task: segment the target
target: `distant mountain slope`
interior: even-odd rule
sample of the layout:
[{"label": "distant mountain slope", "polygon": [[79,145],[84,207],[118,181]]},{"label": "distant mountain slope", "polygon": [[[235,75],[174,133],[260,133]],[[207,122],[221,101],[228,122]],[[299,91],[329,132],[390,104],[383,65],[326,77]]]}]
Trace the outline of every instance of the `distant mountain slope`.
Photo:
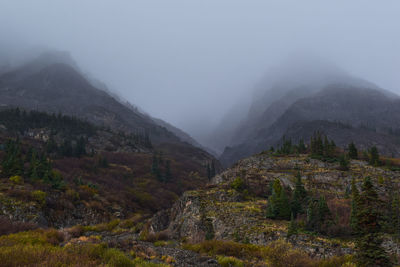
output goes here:
[{"label": "distant mountain slope", "polygon": [[120,130],[130,132],[148,132],[151,138],[154,143],[171,142],[182,142],[175,134],[156,123],[152,119],[145,115],[126,106],[106,92],[96,88],[80,73],[72,59],[66,55],[50,54],[43,55],[37,59],[0,76],[0,106],[19,106],[25,108],[57,113],[59,112],[83,118],[98,125],[107,126],[116,130]]},{"label": "distant mountain slope", "polygon": [[[242,158],[261,151],[278,144],[284,134],[296,140],[301,138],[308,139],[314,130],[322,130],[341,145],[346,145],[350,142],[349,138],[365,149],[374,144],[384,153],[400,155],[400,100],[399,96],[384,90],[366,81],[343,74],[330,75],[317,72],[318,77],[307,79],[306,83],[296,78],[292,79],[290,75],[285,79],[293,82],[277,83],[265,91],[264,95],[256,99],[253,103],[246,119],[240,123],[230,143],[220,158],[225,165],[229,165]],[[341,123],[349,127],[340,127]]]}]

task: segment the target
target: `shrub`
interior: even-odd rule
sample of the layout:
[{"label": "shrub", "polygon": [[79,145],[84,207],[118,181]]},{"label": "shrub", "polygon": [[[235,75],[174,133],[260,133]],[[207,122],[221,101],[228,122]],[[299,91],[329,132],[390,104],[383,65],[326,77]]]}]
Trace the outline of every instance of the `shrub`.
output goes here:
[{"label": "shrub", "polygon": [[237,177],[231,184],[231,188],[239,192],[242,192],[246,187],[244,182],[242,178],[241,177]]},{"label": "shrub", "polygon": [[37,225],[33,223],[25,222],[15,222],[11,220],[5,216],[0,216],[0,235],[5,235],[19,232],[23,231],[32,230],[38,227],[37,226]]},{"label": "shrub", "polygon": [[41,205],[44,205],[46,202],[47,193],[40,190],[36,190],[31,193],[32,198],[36,201]]},{"label": "shrub", "polygon": [[119,250],[114,248],[109,248],[103,244],[94,244],[90,243],[76,244],[71,243],[62,247],[55,244],[61,240],[60,232],[53,230],[36,230],[34,231],[23,232],[16,234],[12,234],[0,237],[0,259],[1,265],[6,267],[10,266],[115,266],[128,267],[132,266],[157,267],[164,267],[168,265],[162,264],[151,263],[141,259],[131,260],[126,254]]},{"label": "shrub", "polygon": [[238,259],[233,257],[217,256],[217,260],[219,264],[223,267],[244,267],[244,262]]},{"label": "shrub", "polygon": [[18,185],[23,184],[23,182],[24,182],[22,177],[18,175],[13,175],[15,176],[11,176],[9,179],[12,183]]}]

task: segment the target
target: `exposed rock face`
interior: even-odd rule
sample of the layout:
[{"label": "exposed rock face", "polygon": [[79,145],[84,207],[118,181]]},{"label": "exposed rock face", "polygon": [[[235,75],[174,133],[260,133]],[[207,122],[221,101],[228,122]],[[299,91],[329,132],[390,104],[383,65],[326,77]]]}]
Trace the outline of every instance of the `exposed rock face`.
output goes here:
[{"label": "exposed rock face", "polygon": [[[170,210],[160,212],[153,217],[150,222],[150,231],[155,232],[166,231],[172,239],[185,240],[194,243],[200,242],[208,239],[229,240],[240,242],[249,242],[253,244],[264,245],[276,240],[287,238],[288,222],[266,219],[265,212],[271,182],[278,178],[286,188],[294,188],[296,173],[301,170],[303,183],[308,191],[326,195],[328,199],[339,199],[350,210],[350,201],[344,197],[353,177],[359,184],[366,175],[371,176],[376,186],[378,192],[384,200],[387,196],[387,187],[390,183],[395,189],[400,187],[400,173],[369,166],[364,161],[353,160],[349,171],[340,171],[337,164],[327,163],[317,160],[309,159],[305,156],[293,157],[273,157],[263,154],[239,161],[236,165],[213,178],[214,185],[204,190],[190,191],[185,193],[174,205]],[[313,257],[327,257],[352,253],[354,245],[352,241],[343,241],[339,242],[322,236],[317,237],[306,234],[292,236],[288,239],[294,246],[304,250]],[[238,176],[243,180],[249,193],[239,192],[231,188],[231,184]],[[389,251],[397,251],[398,245],[390,241],[387,246]]]},{"label": "exposed rock face", "polygon": [[[110,215],[115,214],[115,208],[111,207],[107,207],[108,211],[100,211],[93,208],[89,207],[82,203],[74,205],[70,203],[57,203],[56,204],[58,195],[56,194],[46,197],[46,205],[40,205],[39,203],[31,201],[32,202],[20,201],[8,196],[6,197],[0,194],[0,214],[9,218],[13,221],[30,222],[38,225],[42,227],[55,227],[60,228],[79,224],[84,225],[96,224],[108,221],[111,219]],[[123,217],[123,214],[120,214],[116,217]],[[66,205],[63,207],[58,207],[63,204]],[[55,209],[55,205],[59,206]]]}]

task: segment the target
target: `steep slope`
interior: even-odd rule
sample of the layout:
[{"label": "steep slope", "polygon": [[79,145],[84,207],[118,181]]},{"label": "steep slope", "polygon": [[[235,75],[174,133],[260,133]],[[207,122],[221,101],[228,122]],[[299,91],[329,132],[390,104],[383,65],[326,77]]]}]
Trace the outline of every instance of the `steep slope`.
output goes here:
[{"label": "steep slope", "polygon": [[[0,106],[13,107],[17,106],[29,109],[41,110],[46,112],[67,114],[82,118],[97,124],[128,132],[148,132],[154,144],[165,142],[178,143],[182,141],[190,143],[199,147],[195,141],[182,131],[172,126],[155,121],[149,116],[142,114],[139,110],[131,108],[105,90],[99,89],[93,86],[102,84],[84,76],[68,53],[54,52],[47,52],[38,58],[0,76]],[[173,129],[177,134],[172,133]],[[105,85],[99,87],[105,88]]]},{"label": "steep slope", "polygon": [[42,68],[38,71],[28,75],[20,69],[5,74],[0,77],[0,88],[1,106],[16,106],[56,113],[60,112],[86,119],[91,122],[100,125],[108,126],[115,129],[132,132],[137,131],[148,131],[155,142],[170,141],[174,142],[179,140],[176,136],[145,118],[142,114],[134,112],[123,105],[110,96],[105,92],[95,88],[76,70],[67,64],[57,63]]},{"label": "steep slope", "polygon": [[[315,258],[327,259],[333,256],[339,256],[354,253],[354,239],[351,235],[350,220],[351,201],[349,197],[352,179],[355,179],[356,187],[360,188],[364,178],[370,176],[382,201],[388,201],[400,186],[400,174],[385,168],[373,167],[360,160],[352,160],[347,171],[340,170],[339,163],[328,163],[313,159],[307,155],[291,156],[274,156],[270,154],[264,153],[241,160],[231,168],[214,177],[211,185],[206,189],[187,192],[180,198],[170,210],[160,212],[151,219],[149,229],[151,233],[163,232],[176,240],[182,240],[195,245],[189,246],[197,251],[215,252],[221,246],[220,253],[238,258],[255,265],[257,261],[253,258],[247,259],[245,254],[231,254],[227,248],[237,246],[245,250],[248,243],[253,244],[246,248],[256,249],[253,245],[262,246],[275,246],[281,242],[287,242],[296,248]],[[300,230],[290,237],[289,232],[289,221],[266,218],[267,208],[271,201],[271,195],[278,181],[287,192],[288,196],[293,195],[298,185],[298,174],[311,201],[313,197],[326,199],[331,218],[335,218],[324,234]],[[385,235],[384,246],[390,254],[398,254],[399,244],[389,235]],[[308,210],[306,215],[297,218],[297,225],[301,228],[307,227],[310,214]],[[390,213],[390,207],[385,206],[384,211]],[[231,242],[224,250],[224,242]],[[290,251],[291,247],[287,245],[285,253]],[[306,201],[301,205],[311,205]],[[206,241],[214,238],[219,241]],[[332,266],[342,266],[337,263]],[[300,264],[294,266],[309,266]]]},{"label": "steep slope", "polygon": [[[380,90],[340,85],[332,85],[308,97],[297,100],[287,108],[281,116],[271,125],[259,123],[268,127],[261,127],[251,136],[251,140],[246,141],[241,144],[231,148],[227,148],[221,158],[222,162],[230,164],[241,158],[267,149],[271,146],[276,146],[284,135],[297,141],[301,139],[308,140],[315,131],[320,131],[326,134],[340,146],[345,146],[352,141],[359,145],[363,149],[367,149],[373,145],[377,146],[382,153],[389,155],[400,155],[400,142],[399,138],[400,124],[400,100],[389,96]],[[273,105],[266,110],[268,112]]]},{"label": "steep slope", "polygon": [[[242,158],[276,145],[285,134],[297,140],[301,138],[308,139],[314,130],[328,130],[326,124],[337,122],[348,125],[346,133],[340,134],[341,127],[330,124],[329,129],[331,133],[335,127],[333,139],[340,145],[346,145],[343,140],[349,137],[359,137],[352,140],[364,148],[376,143],[384,153],[398,155],[399,149],[396,139],[396,133],[399,128],[400,119],[398,115],[399,103],[399,96],[385,90],[367,81],[352,76],[337,67],[323,61],[304,59],[298,62],[289,61],[267,75],[257,88],[246,118],[239,123],[234,133],[230,133],[231,139],[220,158],[221,162],[227,166]],[[302,132],[295,133],[295,128]]]}]

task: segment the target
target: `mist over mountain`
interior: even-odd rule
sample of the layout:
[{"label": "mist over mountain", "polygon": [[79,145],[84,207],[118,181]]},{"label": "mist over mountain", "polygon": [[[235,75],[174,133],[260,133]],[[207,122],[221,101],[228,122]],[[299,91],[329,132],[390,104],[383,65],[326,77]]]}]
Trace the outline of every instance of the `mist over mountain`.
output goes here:
[{"label": "mist over mountain", "polygon": [[[322,131],[329,135],[331,129],[323,129],[322,125],[332,123],[331,128],[339,127],[334,123],[339,123],[358,129],[363,128],[366,136],[371,131],[376,132],[376,141],[366,138],[358,131],[359,136],[351,138],[348,133],[342,135],[337,131],[329,136],[334,140],[342,140],[337,143],[344,147],[350,139],[365,148],[379,143],[379,148],[386,153],[399,155],[398,136],[399,125],[397,116],[399,105],[399,96],[363,79],[352,76],[339,68],[326,62],[311,57],[287,62],[268,73],[255,89],[254,98],[247,111],[244,119],[236,121],[236,127],[230,127],[231,131],[225,135],[230,138],[225,139],[227,148],[221,156],[221,161],[228,165],[241,158],[278,145],[284,136],[292,138],[297,141],[301,139],[308,140],[314,131]],[[226,131],[222,123],[219,131]],[[294,132],[294,127],[300,131]]]},{"label": "mist over mountain", "polygon": [[138,108],[123,100],[114,93],[103,83],[82,73],[77,64],[69,53],[49,50],[42,53],[30,61],[19,64],[0,75],[0,107],[5,108],[21,107],[30,110],[37,110],[52,113],[61,113],[83,118],[98,125],[104,126],[123,131],[148,133],[153,142],[158,143],[167,142],[178,143],[182,141],[200,147],[200,145],[184,132],[162,121],[140,112]]},{"label": "mist over mountain", "polygon": [[0,265],[5,267],[26,266],[144,266],[153,267],[286,266],[299,267],[336,266],[340,267],[371,266],[383,267],[400,266],[400,2],[396,0],[377,1],[215,0],[188,1],[182,0],[120,1],[98,0],[1,0],[0,5]]}]

